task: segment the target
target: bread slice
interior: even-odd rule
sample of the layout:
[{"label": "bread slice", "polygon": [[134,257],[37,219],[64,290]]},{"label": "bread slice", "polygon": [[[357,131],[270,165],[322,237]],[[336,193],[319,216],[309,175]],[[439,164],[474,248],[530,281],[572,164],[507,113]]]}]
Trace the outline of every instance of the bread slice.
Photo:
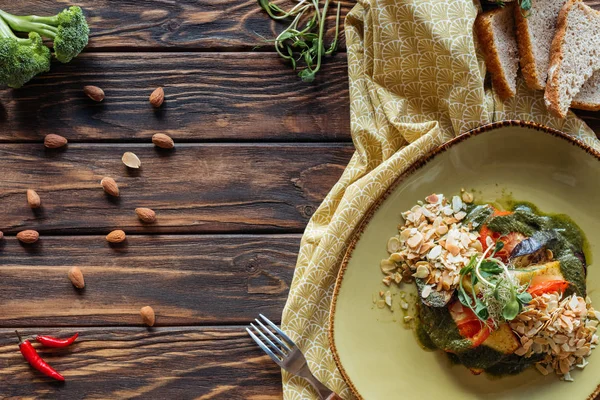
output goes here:
[{"label": "bread slice", "polygon": [[519,7],[515,7],[515,17],[516,33],[519,51],[521,70],[528,88],[542,90],[546,87],[547,74],[550,60],[550,52],[553,39],[555,35],[559,13],[568,0],[531,0],[531,10],[526,13]]},{"label": "bread slice", "polygon": [[579,0],[569,0],[560,11],[557,26],[557,31],[552,43],[550,65],[548,72],[548,79],[545,94],[545,101],[548,108],[554,115],[562,118],[566,117],[569,107],[586,82],[600,67],[600,12],[594,10]]},{"label": "bread slice", "polygon": [[478,16],[475,23],[475,27],[480,45],[484,53],[486,65],[492,76],[492,83],[496,92],[503,99],[515,96],[516,92],[516,80],[518,68],[518,53],[516,39],[514,29],[514,3],[509,5],[486,12]]},{"label": "bread slice", "polygon": [[600,71],[596,71],[589,80],[588,79],[580,91],[574,99],[571,105],[572,108],[594,111],[600,111]]}]

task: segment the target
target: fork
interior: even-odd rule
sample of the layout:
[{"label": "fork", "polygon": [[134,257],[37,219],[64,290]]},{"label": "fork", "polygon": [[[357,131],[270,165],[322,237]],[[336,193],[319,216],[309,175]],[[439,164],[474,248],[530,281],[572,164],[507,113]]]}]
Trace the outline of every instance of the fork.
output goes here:
[{"label": "fork", "polygon": [[258,314],[264,323],[257,318],[255,321],[259,327],[250,322],[250,327],[245,329],[248,333],[261,349],[266,352],[273,361],[283,369],[294,375],[305,378],[315,389],[318,393],[321,399],[334,400],[341,400],[341,398],[322,384],[318,379],[313,376],[308,367],[306,359],[300,350],[290,338],[279,328],[272,322],[262,314]]}]

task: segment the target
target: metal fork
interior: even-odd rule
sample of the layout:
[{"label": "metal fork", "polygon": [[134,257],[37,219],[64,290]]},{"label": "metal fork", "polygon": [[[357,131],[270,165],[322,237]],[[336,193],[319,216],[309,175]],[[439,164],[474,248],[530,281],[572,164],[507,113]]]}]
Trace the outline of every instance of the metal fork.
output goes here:
[{"label": "metal fork", "polygon": [[268,325],[268,327],[258,319],[254,319],[258,327],[252,323],[249,324],[254,330],[247,328],[245,329],[252,338],[270,357],[279,366],[290,373],[305,378],[316,389],[321,399],[333,400],[342,399],[331,391],[313,376],[308,367],[306,359],[300,350],[290,338],[280,329],[276,325],[263,315],[259,314],[260,318]]}]

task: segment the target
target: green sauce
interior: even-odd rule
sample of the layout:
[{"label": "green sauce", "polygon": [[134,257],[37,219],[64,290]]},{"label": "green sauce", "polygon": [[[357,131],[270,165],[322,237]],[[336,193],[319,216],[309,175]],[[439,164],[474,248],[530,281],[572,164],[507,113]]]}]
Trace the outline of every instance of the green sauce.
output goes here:
[{"label": "green sauce", "polygon": [[419,324],[426,332],[431,344],[436,348],[455,353],[458,353],[467,350],[471,347],[471,342],[461,336],[456,325],[453,320],[447,307],[430,307],[420,303],[419,308]]}]

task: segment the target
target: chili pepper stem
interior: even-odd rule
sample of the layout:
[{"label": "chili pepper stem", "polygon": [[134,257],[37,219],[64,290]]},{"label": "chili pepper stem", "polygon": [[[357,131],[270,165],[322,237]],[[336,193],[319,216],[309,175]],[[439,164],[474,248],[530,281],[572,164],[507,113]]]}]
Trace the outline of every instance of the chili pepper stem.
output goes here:
[{"label": "chili pepper stem", "polygon": [[18,331],[19,330],[15,330],[15,332],[18,338],[20,344],[21,342],[22,344],[23,340],[21,336]]}]

